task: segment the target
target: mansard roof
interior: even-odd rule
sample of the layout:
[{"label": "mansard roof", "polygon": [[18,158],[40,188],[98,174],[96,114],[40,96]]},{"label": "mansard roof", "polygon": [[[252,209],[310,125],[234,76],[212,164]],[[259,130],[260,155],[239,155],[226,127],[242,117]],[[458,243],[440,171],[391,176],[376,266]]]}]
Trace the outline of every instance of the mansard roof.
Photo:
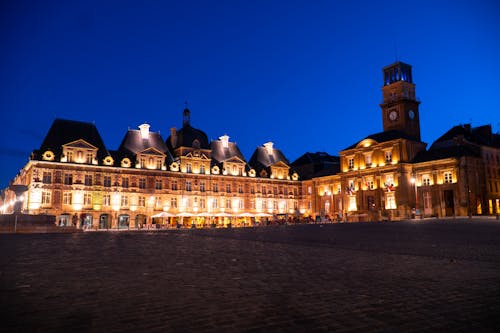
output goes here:
[{"label": "mansard roof", "polygon": [[281,163],[286,164],[284,165],[291,166],[288,160],[280,150],[275,148],[270,149],[264,146],[257,147],[249,161],[248,164],[259,173],[264,169],[269,172],[271,166]]},{"label": "mansard roof", "polygon": [[62,149],[63,145],[80,140],[82,140],[98,148],[97,157],[100,160],[109,155],[109,153],[94,123],[62,119],[55,119],[39,149],[34,151],[34,158],[39,159],[44,152],[49,150],[53,152],[58,160],[62,153]]},{"label": "mansard roof", "polygon": [[228,146],[226,147],[223,146],[223,142],[220,140],[214,140],[210,142],[210,147],[212,151],[211,157],[218,162],[223,162],[232,159],[236,157],[246,163],[246,161],[243,155],[235,142],[228,142]]},{"label": "mansard roof", "polygon": [[336,174],[340,172],[340,156],[332,156],[325,152],[319,152],[313,153],[307,152],[291,163],[292,166],[302,179],[311,179],[311,178]]},{"label": "mansard roof", "polygon": [[432,144],[431,149],[439,147],[446,147],[450,145],[453,145],[455,141],[463,141],[467,143],[498,148],[500,148],[500,134],[493,134],[492,131],[491,125],[485,125],[472,128],[470,124],[464,124],[462,125],[458,125],[453,127],[440,137]]},{"label": "mansard roof", "polygon": [[125,150],[135,154],[139,153],[146,150],[150,148],[154,148],[159,151],[163,153],[167,152],[167,146],[158,132],[148,132],[148,138],[144,139],[142,138],[140,130],[129,129],[126,134],[120,145],[118,150],[121,151]]},{"label": "mansard roof", "polygon": [[347,150],[356,148],[358,144],[362,141],[367,139],[371,139],[377,142],[377,143],[381,143],[399,139],[405,139],[407,140],[421,142],[417,138],[410,136],[405,133],[401,131],[395,130],[388,130],[390,131],[385,131],[377,133],[370,135],[350,146],[342,150]]},{"label": "mansard roof", "polygon": [[426,151],[422,151],[418,153],[412,161],[412,163],[426,162],[449,158],[458,158],[466,156],[480,158],[481,156],[480,150],[476,147],[469,146],[465,145],[461,145],[457,144],[457,145],[438,148],[432,148]]}]

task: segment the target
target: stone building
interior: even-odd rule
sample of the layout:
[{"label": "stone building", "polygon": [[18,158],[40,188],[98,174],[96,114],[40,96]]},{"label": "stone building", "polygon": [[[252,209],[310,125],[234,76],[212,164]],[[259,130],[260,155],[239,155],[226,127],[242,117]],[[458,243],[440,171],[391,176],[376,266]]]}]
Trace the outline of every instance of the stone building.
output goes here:
[{"label": "stone building", "polygon": [[[381,132],[369,135],[340,151],[339,156],[333,156],[324,152],[306,153],[292,163],[270,142],[258,147],[248,162],[228,134],[210,142],[204,131],[192,127],[190,109],[183,110],[183,123],[180,129],[172,128],[166,141],[146,123],[136,129],[129,129],[117,150],[108,150],[94,124],[56,118],[39,149],[33,151],[30,160],[12,182],[28,186],[22,210],[32,214],[53,214],[61,225],[75,224],[80,227],[107,229],[141,228],[159,225],[200,227],[207,226],[241,226],[307,217],[319,221],[374,221],[429,217],[500,214],[500,135],[493,133],[490,125],[473,128],[469,125],[455,126],[440,137],[426,150],[427,144],[421,141],[419,100],[416,95],[411,66],[399,61],[383,68],[381,115],[383,127]],[[13,201],[13,193],[4,191],[5,203]],[[11,212],[12,206],[4,204],[4,211]]]}]

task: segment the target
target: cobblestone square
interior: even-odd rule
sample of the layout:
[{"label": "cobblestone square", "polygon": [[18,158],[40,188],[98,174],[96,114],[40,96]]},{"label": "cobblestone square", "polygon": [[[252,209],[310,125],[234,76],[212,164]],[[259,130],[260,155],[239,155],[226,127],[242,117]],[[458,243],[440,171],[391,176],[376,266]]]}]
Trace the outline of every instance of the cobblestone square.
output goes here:
[{"label": "cobblestone square", "polygon": [[243,332],[422,332],[462,331],[467,332],[500,332],[500,223],[495,220],[458,220],[277,226],[255,228],[172,230],[148,232],[90,232],[71,234],[0,234],[0,290],[3,318],[1,331],[69,331],[73,331]]}]

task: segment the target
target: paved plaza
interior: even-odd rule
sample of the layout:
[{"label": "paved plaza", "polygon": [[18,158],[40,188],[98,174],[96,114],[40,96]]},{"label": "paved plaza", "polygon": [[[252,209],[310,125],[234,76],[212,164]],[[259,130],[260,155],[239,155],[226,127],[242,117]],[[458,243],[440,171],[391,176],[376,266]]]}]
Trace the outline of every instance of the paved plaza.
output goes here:
[{"label": "paved plaza", "polygon": [[500,222],[496,220],[462,220],[399,222],[277,226],[239,229],[169,230],[150,232],[90,232],[70,234],[0,234],[0,301],[2,305],[2,331],[46,331],[212,332],[500,332]]}]

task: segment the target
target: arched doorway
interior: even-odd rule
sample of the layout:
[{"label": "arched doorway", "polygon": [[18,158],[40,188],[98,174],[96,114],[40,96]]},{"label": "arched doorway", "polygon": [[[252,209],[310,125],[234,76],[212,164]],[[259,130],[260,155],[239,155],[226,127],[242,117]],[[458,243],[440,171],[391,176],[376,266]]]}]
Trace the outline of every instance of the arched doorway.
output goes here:
[{"label": "arched doorway", "polygon": [[63,213],[65,214],[61,214],[59,220],[58,225],[61,226],[65,227],[66,226],[70,226],[71,224],[71,215],[67,213]]},{"label": "arched doorway", "polygon": [[87,214],[83,213],[80,217],[81,228],[84,229],[91,229],[92,227],[93,218],[91,214]]},{"label": "arched doorway", "polygon": [[109,229],[111,226],[111,222],[110,215],[108,214],[101,214],[99,220],[99,229]]},{"label": "arched doorway", "polygon": [[129,228],[130,216],[127,214],[122,214],[118,216],[118,229],[127,229]]},{"label": "arched doorway", "polygon": [[146,225],[147,219],[146,215],[141,214],[137,214],[135,218],[135,228],[136,228],[140,229],[145,227]]}]

